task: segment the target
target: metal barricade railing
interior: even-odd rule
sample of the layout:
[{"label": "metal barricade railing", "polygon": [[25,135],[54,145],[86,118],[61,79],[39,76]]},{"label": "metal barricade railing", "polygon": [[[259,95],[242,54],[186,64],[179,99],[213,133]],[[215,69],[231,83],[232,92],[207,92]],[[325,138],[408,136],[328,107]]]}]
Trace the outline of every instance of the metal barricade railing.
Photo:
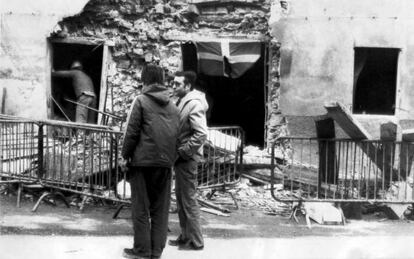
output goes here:
[{"label": "metal barricade railing", "polygon": [[[17,184],[17,207],[20,207],[20,199],[23,184],[30,184],[37,181],[37,165],[38,147],[37,143],[38,131],[38,126],[34,121],[17,119],[16,118],[5,116],[0,116],[0,150],[1,154],[0,163],[0,184]],[[6,188],[3,190],[7,190],[10,188]]]},{"label": "metal barricade railing", "polygon": [[272,146],[272,154],[271,189],[272,195],[277,201],[286,202],[366,202],[414,204],[413,179],[411,172],[414,151],[414,143],[409,142],[335,139],[299,138],[281,138],[278,146],[284,157],[275,158],[275,152],[276,144]]},{"label": "metal barricade railing", "polygon": [[126,198],[127,187],[117,191],[117,183],[126,178],[126,172],[121,172],[118,166],[118,162],[121,145],[121,141],[122,133],[110,129],[105,127],[94,125],[82,125],[52,121],[46,122],[41,122],[39,128],[43,134],[43,138],[39,139],[39,146],[43,147],[42,152],[39,153],[39,164],[43,165],[39,169],[39,179],[44,186],[63,191],[85,195],[85,197],[95,197],[120,202],[129,202]]},{"label": "metal barricade railing", "polygon": [[117,183],[123,182],[125,184],[126,172],[120,172],[118,162],[122,133],[115,131],[103,126],[55,121],[37,121],[8,116],[0,116],[0,146],[1,150],[0,171],[1,183],[19,183],[18,202],[19,207],[21,184],[27,183],[36,184],[51,190],[43,194],[32,210],[36,210],[42,200],[49,195],[56,195],[64,200],[68,204],[60,192],[78,193],[87,197],[95,197],[119,202],[130,203],[126,198],[130,195],[126,186],[117,189]]},{"label": "metal barricade railing", "polygon": [[243,130],[239,127],[236,126],[232,127],[210,127],[208,130],[208,135],[207,140],[204,146],[204,157],[201,163],[199,164],[197,177],[199,189],[208,188],[217,188],[235,184],[240,180],[240,174],[242,170],[243,162],[243,151],[244,135]]},{"label": "metal barricade railing", "polygon": [[33,181],[37,180],[37,173],[36,175],[38,148],[37,144],[38,130],[38,126],[34,121],[12,120],[0,119],[0,147],[1,151],[0,170],[0,175],[4,178],[25,181]]},{"label": "metal barricade railing", "polygon": [[[105,126],[46,120],[34,121],[6,116],[0,116],[0,145],[2,155],[0,177],[23,182],[29,181],[51,190],[42,195],[34,207],[33,212],[37,209],[41,201],[49,195],[54,195],[64,200],[64,195],[60,192],[68,192],[82,195],[86,197],[94,197],[119,202],[125,204],[129,203],[130,189],[125,181],[127,177],[126,172],[121,172],[118,163],[120,155],[122,132],[112,130]],[[197,180],[200,188],[206,188],[213,189],[226,187],[239,181],[243,163],[243,143],[244,135],[241,127],[215,127],[209,128],[207,141],[204,147],[204,157],[198,168]]]}]

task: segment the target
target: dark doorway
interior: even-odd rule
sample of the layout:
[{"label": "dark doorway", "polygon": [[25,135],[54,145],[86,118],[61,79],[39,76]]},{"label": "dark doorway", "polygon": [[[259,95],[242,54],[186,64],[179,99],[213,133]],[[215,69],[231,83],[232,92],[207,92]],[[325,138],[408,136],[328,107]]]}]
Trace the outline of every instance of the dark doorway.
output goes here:
[{"label": "dark doorway", "polygon": [[[261,56],[254,66],[240,77],[234,79],[222,76],[209,76],[202,74],[198,74],[198,84],[200,89],[205,92],[210,108],[207,115],[209,126],[241,126],[245,132],[245,136],[246,144],[264,147],[265,107],[265,63],[264,59],[265,45],[263,42],[261,49]],[[197,53],[196,46],[192,43],[182,43],[183,63],[183,69],[197,71]]]},{"label": "dark doorway", "polygon": [[397,78],[397,69],[399,49],[391,48],[367,48],[355,48],[354,81],[354,92],[353,113],[358,114],[370,114],[395,115],[396,86]]},{"label": "dark doorway", "polygon": [[[52,61],[51,67],[55,70],[69,70],[72,62],[76,59],[82,61],[84,72],[90,76],[93,82],[96,96],[97,96],[97,103],[99,101],[101,82],[103,51],[103,45],[91,45],[67,43],[55,42],[51,39],[50,47],[51,45]],[[71,80],[67,78],[58,78],[52,77],[51,86],[52,104],[51,119],[60,120],[67,120],[66,116],[71,121],[75,121],[75,113],[76,105],[66,100],[67,99],[76,101],[76,97],[72,87]],[[99,102],[96,106],[99,107]]]}]

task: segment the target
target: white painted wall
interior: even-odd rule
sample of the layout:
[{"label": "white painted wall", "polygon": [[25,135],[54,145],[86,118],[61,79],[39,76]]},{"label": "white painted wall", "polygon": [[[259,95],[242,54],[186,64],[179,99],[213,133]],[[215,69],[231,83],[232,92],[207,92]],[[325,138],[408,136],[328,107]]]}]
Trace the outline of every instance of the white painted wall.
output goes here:
[{"label": "white painted wall", "polygon": [[71,16],[81,11],[89,0],[39,0],[35,1],[27,0],[0,0],[0,89],[6,88],[5,110],[7,114],[31,118],[42,119],[47,118],[47,104],[46,91],[50,84],[50,70],[49,57],[47,45],[47,38],[54,29],[58,22],[67,16]]}]

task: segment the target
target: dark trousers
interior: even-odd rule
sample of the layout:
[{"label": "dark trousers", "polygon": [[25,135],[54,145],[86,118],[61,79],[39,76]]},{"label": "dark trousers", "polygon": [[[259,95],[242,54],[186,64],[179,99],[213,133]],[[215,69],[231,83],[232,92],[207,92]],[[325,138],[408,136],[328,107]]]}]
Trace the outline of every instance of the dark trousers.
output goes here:
[{"label": "dark trousers", "polygon": [[132,208],[132,219],[134,231],[134,251],[142,257],[155,258],[160,257],[165,246],[167,237],[169,209],[171,190],[171,169],[158,167],[132,167],[130,177]]},{"label": "dark trousers", "polygon": [[196,186],[197,162],[193,160],[184,161],[180,159],[175,165],[175,182],[176,180],[175,188],[179,220],[181,229],[181,234],[179,238],[184,241],[188,241],[192,242],[194,246],[199,247],[204,245],[200,223],[200,209],[197,201]]},{"label": "dark trousers", "polygon": [[[96,123],[96,112],[85,107],[80,105],[77,105],[76,110],[76,122],[85,123]],[[85,105],[92,108],[96,109],[96,97],[91,96],[83,94],[77,99],[78,104],[79,103]]]}]

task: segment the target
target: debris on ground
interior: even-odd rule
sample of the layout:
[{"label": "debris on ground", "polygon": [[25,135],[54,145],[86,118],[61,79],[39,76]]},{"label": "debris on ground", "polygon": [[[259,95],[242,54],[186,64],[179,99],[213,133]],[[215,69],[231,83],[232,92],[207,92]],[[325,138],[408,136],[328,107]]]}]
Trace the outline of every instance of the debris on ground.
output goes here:
[{"label": "debris on ground", "polygon": [[203,197],[209,196],[209,201],[227,207],[233,207],[237,204],[240,208],[249,209],[259,210],[271,215],[288,216],[291,212],[291,205],[279,202],[276,201],[271,195],[268,185],[256,186],[251,185],[248,180],[242,178],[241,181],[229,190],[225,192],[215,192],[212,196],[209,190],[204,191],[199,194]]},{"label": "debris on ground", "polygon": [[[305,216],[308,217],[313,220],[317,223],[322,225],[325,224],[329,225],[336,224],[344,224],[345,220],[342,210],[331,203],[304,203],[303,205],[305,213]],[[310,224],[307,225],[310,227]]]}]

